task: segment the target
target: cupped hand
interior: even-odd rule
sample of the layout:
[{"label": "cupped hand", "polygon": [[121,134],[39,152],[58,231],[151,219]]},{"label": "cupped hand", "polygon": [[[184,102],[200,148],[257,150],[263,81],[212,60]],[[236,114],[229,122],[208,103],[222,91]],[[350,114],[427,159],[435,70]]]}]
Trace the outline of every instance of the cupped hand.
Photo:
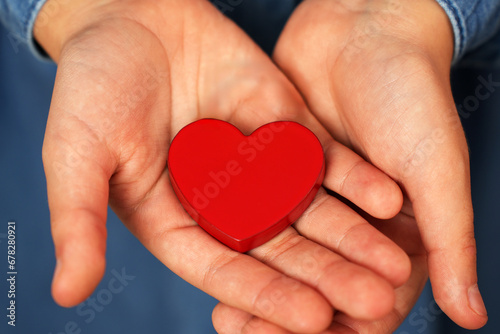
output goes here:
[{"label": "cupped hand", "polygon": [[[427,257],[409,200],[406,197],[401,213],[388,220],[376,219],[362,212],[359,213],[371,224],[400,246],[408,255],[411,261],[411,276],[404,284],[394,289],[395,297],[395,303],[392,311],[380,318],[371,320],[357,318],[343,312],[337,312],[334,316],[333,321],[327,329],[320,334],[351,334],[361,333],[378,334],[395,333],[398,327],[415,304],[428,278],[427,265],[426,261]],[[290,334],[291,332],[259,317],[220,302],[214,310],[212,317],[215,327],[219,333],[254,333],[277,334]],[[430,312],[436,312],[433,308]]]},{"label": "cupped hand", "polygon": [[378,218],[389,218],[400,210],[402,198],[399,188],[391,179],[332,138],[309,112],[300,95],[264,53],[239,29],[205,0],[80,1],[69,2],[48,25],[39,24],[34,32],[37,40],[58,64],[58,69],[43,149],[53,236],[56,250],[57,265],[52,288],[54,299],[63,306],[75,305],[87,297],[97,285],[105,269],[106,211],[108,203],[132,232],[157,258],[178,275],[231,307],[253,314],[287,330],[298,332],[317,332],[326,328],[332,321],[332,307],[359,319],[378,319],[390,312],[394,303],[393,287],[403,284],[409,276],[410,265],[407,255],[395,244],[340,201],[321,190],[309,209],[297,223],[269,242],[246,254],[235,253],[205,233],[184,211],[170,185],[166,165],[169,143],[182,127],[195,120],[210,117],[229,121],[248,134],[262,124],[277,120],[294,120],[310,128],[322,142],[327,160],[327,169],[324,184]]},{"label": "cupped hand", "polygon": [[399,183],[412,205],[427,256],[428,270],[436,301],[446,314],[459,325],[471,329],[483,326],[487,320],[486,311],[477,287],[476,256],[470,188],[468,149],[451,93],[449,74],[453,52],[453,33],[447,15],[434,0],[400,2],[387,0],[368,1],[326,0],[307,0],[302,3],[289,20],[275,50],[274,60],[300,91],[311,111],[338,141],[353,149]]}]

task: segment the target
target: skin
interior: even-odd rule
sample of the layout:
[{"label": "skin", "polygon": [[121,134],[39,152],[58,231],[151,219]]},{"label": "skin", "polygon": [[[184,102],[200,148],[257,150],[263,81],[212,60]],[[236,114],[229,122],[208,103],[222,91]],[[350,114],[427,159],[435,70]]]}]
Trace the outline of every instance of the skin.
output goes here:
[{"label": "skin", "polygon": [[[38,20],[34,35],[59,66],[43,152],[57,261],[53,287],[54,298],[62,305],[71,307],[89,295],[103,275],[104,267],[106,203],[110,204],[127,226],[152,253],[183,278],[221,300],[212,317],[220,333],[263,332],[385,333],[394,330],[414,304],[429,273],[438,305],[455,321],[465,328],[479,328],[488,320],[477,287],[467,148],[451,96],[448,77],[452,51],[452,34],[445,13],[431,0],[395,4],[385,1],[354,1],[310,0],[304,2],[291,18],[277,46],[274,59],[305,100],[313,118],[292,85],[238,28],[203,1],[107,1],[95,2],[80,0],[61,5],[54,0],[47,2],[42,12],[49,20]],[[288,231],[246,255],[236,254],[210,238],[187,216],[173,194],[165,168],[168,143],[184,124],[206,116],[228,120],[248,133],[260,125],[280,118],[299,121],[315,132],[325,147],[328,171],[324,186],[343,196],[371,215],[362,218],[340,201],[321,191],[308,211]],[[373,218],[390,218],[401,209],[401,193],[392,181],[345,147],[351,148],[399,183],[405,192],[406,204],[395,218],[382,222]],[[281,307],[264,308],[269,301]],[[338,310],[332,323],[332,308]]]},{"label": "skin", "polygon": [[392,217],[400,211],[403,197],[398,185],[386,175],[333,138],[310,112],[296,89],[266,55],[238,28],[205,0],[140,0],[102,1],[78,0],[67,2],[49,0],[44,6],[35,26],[35,38],[59,65],[42,149],[57,262],[52,288],[53,297],[62,306],[73,306],[87,298],[98,284],[105,270],[106,212],[108,203],[124,223],[154,256],[188,282],[210,294],[232,309],[255,316],[280,329],[303,333],[319,333],[331,325],[334,309],[355,319],[371,320],[383,318],[391,313],[397,300],[394,289],[404,284],[410,275],[410,258],[399,246],[340,200],[322,190],[297,223],[272,240],[246,254],[235,253],[205,233],[184,211],[170,185],[166,165],[169,143],[182,127],[195,120],[210,117],[230,121],[247,134],[265,123],[277,120],[295,120],[310,128],[322,142],[327,160],[327,169],[324,186],[346,198],[373,216],[384,219]]},{"label": "skin", "polygon": [[[363,320],[342,312],[336,313],[331,324],[326,330],[318,332],[322,334],[389,333],[395,333],[397,328],[409,313],[416,302],[428,278],[426,262],[426,253],[423,247],[414,217],[408,213],[402,212],[392,219],[382,221],[371,218],[370,223],[372,224],[402,247],[410,258],[412,267],[411,275],[404,285],[394,289],[396,297],[395,304],[391,312],[379,318],[372,320]],[[235,333],[270,334],[295,333],[248,313],[219,302],[213,312],[213,323],[218,333],[224,334]]]},{"label": "skin", "polygon": [[[410,280],[395,290],[397,302],[391,314],[376,321],[359,321],[346,314],[336,315],[330,329],[324,333],[391,333],[408,313],[429,273],[435,299],[442,310],[460,326],[470,329],[482,327],[487,321],[486,311],[477,287],[476,256],[470,188],[469,160],[467,146],[451,93],[449,74],[453,51],[453,33],[446,14],[434,0],[416,1],[361,0],[357,1],[329,0],[307,0],[302,3],[289,20],[275,49],[274,60],[299,90],[313,113],[336,139],[351,148],[397,181],[404,191],[406,201],[401,212],[386,225],[367,218],[407,252],[412,262],[412,274]],[[219,333],[243,333],[256,322],[261,324],[251,333],[287,333],[283,329],[224,305],[219,305],[212,315]]]}]

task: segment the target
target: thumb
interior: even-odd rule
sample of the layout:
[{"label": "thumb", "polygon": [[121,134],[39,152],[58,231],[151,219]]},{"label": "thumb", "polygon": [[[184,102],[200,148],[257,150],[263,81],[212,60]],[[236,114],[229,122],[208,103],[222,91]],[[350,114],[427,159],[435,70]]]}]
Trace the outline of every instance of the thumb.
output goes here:
[{"label": "thumb", "polygon": [[476,258],[476,248],[474,234],[470,181],[469,159],[466,140],[460,125],[460,120],[451,106],[451,113],[437,121],[433,131],[416,145],[406,161],[401,179],[413,205],[414,212],[428,256],[429,273],[436,301],[447,315],[458,324],[469,329],[475,329],[485,324],[487,320],[486,310],[477,285]]},{"label": "thumb", "polygon": [[56,302],[62,306],[69,307],[80,303],[90,295],[101,279],[105,271],[106,221],[109,186],[108,182],[113,170],[108,153],[102,149],[95,137],[78,119],[65,117],[57,109],[57,97],[51,108],[43,148],[43,160],[47,183],[48,198],[51,215],[51,226],[55,249],[57,263],[52,286],[52,293]]}]

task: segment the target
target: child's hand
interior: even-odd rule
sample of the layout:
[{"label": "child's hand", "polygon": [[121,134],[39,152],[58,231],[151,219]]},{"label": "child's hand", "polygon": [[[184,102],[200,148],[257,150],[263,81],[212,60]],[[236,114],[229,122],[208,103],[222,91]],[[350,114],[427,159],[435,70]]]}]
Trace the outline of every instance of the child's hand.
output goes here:
[{"label": "child's hand", "polygon": [[[452,29],[445,13],[434,0],[414,1],[395,1],[307,0],[298,8],[289,21],[275,49],[274,59],[301,92],[311,110],[336,139],[353,149],[401,184],[412,204],[407,212],[412,217],[414,212],[428,259],[428,268],[437,304],[458,324],[471,329],[483,326],[487,320],[482,300],[477,289],[476,259],[469,177],[469,165],[467,145],[451,94],[449,72],[453,49]],[[397,310],[406,315],[410,308],[405,305]],[[404,318],[393,317],[393,327]],[[425,276],[425,269],[412,268]]]},{"label": "child's hand", "polygon": [[106,211],[108,202],[124,223],[155,256],[178,275],[230,306],[252,314],[293,332],[317,332],[326,328],[332,320],[332,307],[357,318],[374,319],[386,315],[394,306],[393,287],[403,284],[409,275],[410,265],[407,255],[391,241],[340,201],[320,190],[312,205],[296,224],[269,242],[246,254],[236,253],[210,237],[185,213],[170,185],[166,165],[169,142],[184,125],[201,118],[212,117],[231,122],[247,133],[265,123],[282,119],[299,121],[316,133],[326,150],[327,170],[324,184],[375,216],[385,219],[396,214],[401,206],[402,194],[392,180],[345,147],[333,140],[308,111],[299,94],[275,66],[244,33],[204,0],[159,0],[101,1],[80,0],[70,2],[49,20],[49,26],[37,25],[36,38],[59,64],[43,150],[53,234],[58,262],[53,285],[53,296],[59,304],[69,306],[79,303],[89,295],[101,279],[105,267]]},{"label": "child's hand", "polygon": [[[380,334],[397,333],[396,328],[404,319],[418,299],[428,277],[426,252],[423,246],[415,219],[408,210],[411,205],[407,202],[402,211],[395,217],[389,220],[379,220],[367,217],[369,222],[399,245],[410,257],[412,268],[412,273],[409,280],[393,290],[396,295],[396,302],[392,311],[384,317],[374,320],[363,320],[341,312],[335,314],[332,322],[328,329],[320,334],[357,333]],[[212,316],[215,328],[220,333],[251,333],[284,334],[289,332],[278,326],[234,307],[219,303],[215,309]],[[430,309],[429,312],[435,313],[435,309]]]}]

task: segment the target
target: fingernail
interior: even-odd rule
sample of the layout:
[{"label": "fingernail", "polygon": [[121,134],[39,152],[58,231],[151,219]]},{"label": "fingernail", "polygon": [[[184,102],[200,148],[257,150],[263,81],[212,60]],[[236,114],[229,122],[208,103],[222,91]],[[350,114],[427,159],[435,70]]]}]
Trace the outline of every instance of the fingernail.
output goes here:
[{"label": "fingernail", "polygon": [[478,314],[482,316],[486,316],[487,315],[487,311],[482,298],[477,284],[472,286],[471,286],[468,291],[469,304],[472,309]]}]

